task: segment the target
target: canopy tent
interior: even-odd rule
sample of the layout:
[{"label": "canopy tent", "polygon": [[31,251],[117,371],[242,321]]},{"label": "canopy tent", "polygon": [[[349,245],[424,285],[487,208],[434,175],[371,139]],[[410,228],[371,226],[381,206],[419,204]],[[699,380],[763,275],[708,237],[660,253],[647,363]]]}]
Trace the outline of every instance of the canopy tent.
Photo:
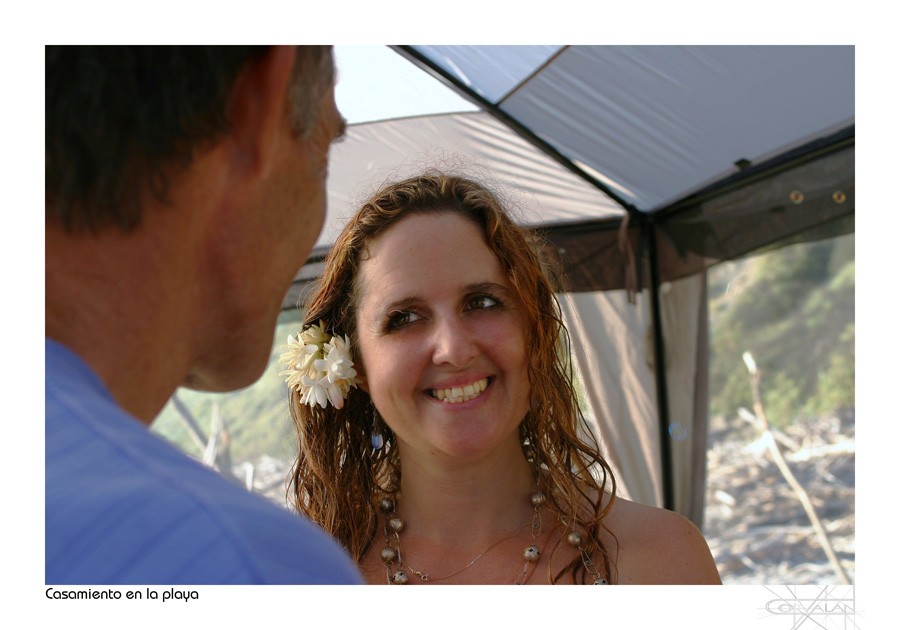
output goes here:
[{"label": "canopy tent", "polygon": [[[559,297],[573,341],[575,364],[585,391],[585,410],[627,497],[680,511],[699,524],[702,520],[707,414],[707,339],[706,268],[791,237],[803,239],[854,231],[854,48],[847,46],[399,46],[391,49],[413,69],[430,75],[468,100],[454,110],[420,115],[414,112],[351,123],[346,138],[332,149],[328,190],[329,218],[316,248],[285,300],[284,309],[297,308],[341,226],[365,196],[382,182],[407,176],[430,166],[467,173],[497,188],[514,202],[519,222],[539,230],[558,249],[567,281]],[[357,73],[338,51],[339,82],[362,80],[369,99],[410,99],[400,71]]]}]

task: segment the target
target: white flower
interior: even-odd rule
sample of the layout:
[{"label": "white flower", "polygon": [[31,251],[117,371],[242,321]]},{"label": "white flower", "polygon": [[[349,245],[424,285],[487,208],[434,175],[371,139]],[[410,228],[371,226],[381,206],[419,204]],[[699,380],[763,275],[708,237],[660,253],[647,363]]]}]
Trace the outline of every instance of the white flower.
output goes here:
[{"label": "white flower", "polygon": [[353,368],[353,362],[350,356],[349,349],[349,341],[336,336],[332,338],[331,343],[326,343],[323,347],[326,354],[324,359],[314,360],[314,368],[325,373],[330,383],[334,384],[341,380],[348,380],[353,381],[356,376],[356,372]]},{"label": "white flower", "polygon": [[323,383],[327,383],[327,379],[322,378],[318,379],[314,379],[304,374],[302,386],[297,388],[301,394],[300,403],[312,406],[318,405],[323,408],[327,408],[328,396],[327,390]]},{"label": "white flower", "polygon": [[329,341],[331,337],[325,330],[325,326],[321,319],[318,325],[312,324],[300,333],[300,338],[304,344],[309,344],[317,346],[321,346]]},{"label": "white flower", "polygon": [[287,348],[280,358],[280,362],[288,368],[279,374],[287,377],[286,382],[289,388],[294,389],[300,394],[300,403],[312,406],[318,405],[325,409],[329,401],[338,409],[342,408],[345,399],[352,388],[358,385],[357,373],[353,366],[349,338],[329,335],[325,330],[324,324],[320,321],[318,325],[311,325],[301,333],[296,340],[290,335]]},{"label": "white flower", "polygon": [[281,355],[279,360],[287,369],[279,374],[287,376],[286,382],[290,388],[296,388],[300,383],[304,375],[314,373],[314,363],[319,355],[319,348],[315,345],[301,343],[300,339],[295,340],[292,336],[288,336],[286,351]]}]

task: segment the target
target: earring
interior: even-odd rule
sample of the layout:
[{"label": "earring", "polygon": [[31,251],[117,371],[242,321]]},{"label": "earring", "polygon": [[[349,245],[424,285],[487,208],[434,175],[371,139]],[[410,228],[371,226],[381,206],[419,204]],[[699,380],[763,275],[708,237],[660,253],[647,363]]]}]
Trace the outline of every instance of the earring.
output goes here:
[{"label": "earring", "polygon": [[382,449],[384,445],[384,439],[381,428],[381,421],[376,408],[372,404],[372,421],[371,444],[373,451],[373,453]]}]

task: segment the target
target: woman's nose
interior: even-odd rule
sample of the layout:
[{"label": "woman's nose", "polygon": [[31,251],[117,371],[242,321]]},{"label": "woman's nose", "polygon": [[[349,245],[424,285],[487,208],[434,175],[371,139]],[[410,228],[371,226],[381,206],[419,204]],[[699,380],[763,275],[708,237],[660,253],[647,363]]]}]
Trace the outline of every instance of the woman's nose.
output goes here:
[{"label": "woman's nose", "polygon": [[456,367],[465,367],[477,355],[477,346],[475,336],[472,331],[458,318],[444,318],[436,324],[433,337],[433,361],[435,365],[450,365]]}]

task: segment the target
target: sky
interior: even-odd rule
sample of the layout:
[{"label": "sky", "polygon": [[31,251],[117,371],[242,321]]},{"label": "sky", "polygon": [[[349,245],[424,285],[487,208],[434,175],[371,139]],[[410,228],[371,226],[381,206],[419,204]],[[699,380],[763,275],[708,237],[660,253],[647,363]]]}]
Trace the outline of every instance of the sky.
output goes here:
[{"label": "sky", "polygon": [[[336,90],[336,102],[345,119],[351,124],[409,116],[457,111],[474,111],[476,106],[460,96],[433,77],[427,74],[387,46],[369,46],[339,45],[334,48],[338,75]],[[386,76],[391,77],[387,82],[382,78]]]}]

